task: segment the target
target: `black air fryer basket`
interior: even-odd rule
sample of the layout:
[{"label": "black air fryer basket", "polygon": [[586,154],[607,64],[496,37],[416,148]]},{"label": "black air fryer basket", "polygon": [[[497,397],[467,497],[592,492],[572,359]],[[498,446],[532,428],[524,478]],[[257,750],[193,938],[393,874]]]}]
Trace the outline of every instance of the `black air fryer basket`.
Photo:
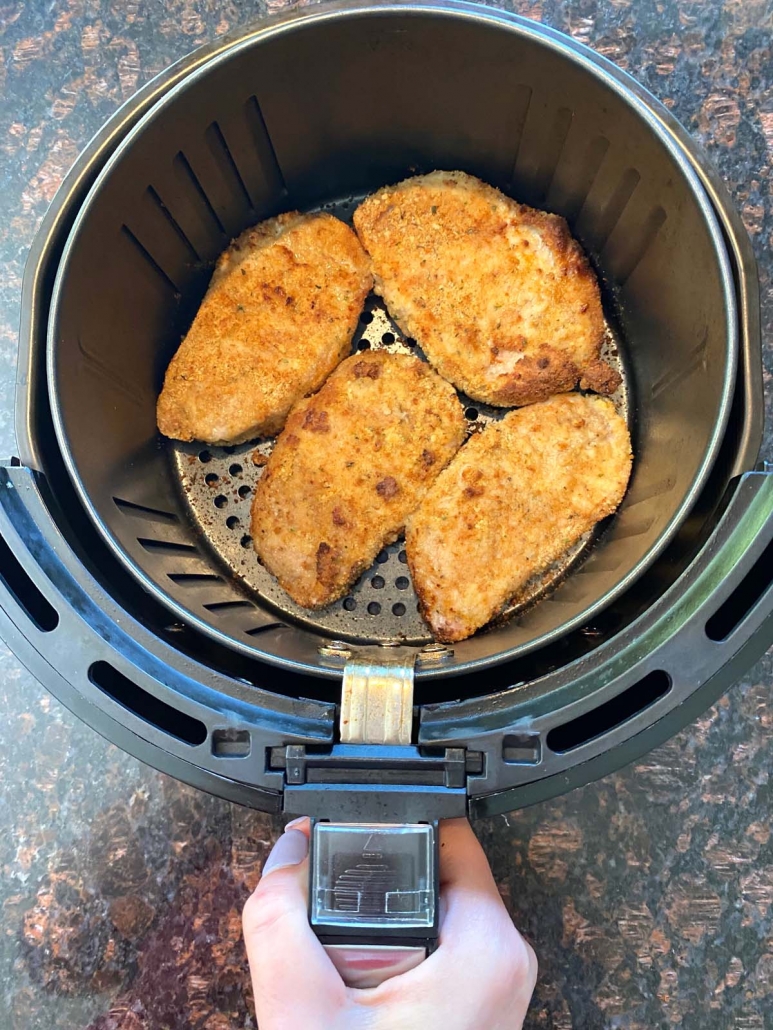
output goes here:
[{"label": "black air fryer basket", "polygon": [[[718,179],[668,112],[624,73],[580,45],[538,25],[481,7],[450,3],[323,8],[268,23],[197,52],[145,87],[95,137],[62,187],[36,241],[25,274],[17,399],[19,455],[0,469],[0,599],[3,635],[25,664],[70,708],[127,752],[213,793],[256,807],[349,820],[413,821],[508,810],[567,790],[633,759],[694,718],[771,643],[773,479],[757,462],[763,411],[756,269],[746,235]],[[399,543],[387,550],[344,601],[319,614],[294,608],[255,561],[247,531],[255,444],[230,449],[173,444],[156,434],[155,401],[166,366],[202,297],[215,258],[243,228],[281,210],[327,208],[347,218],[360,198],[377,187],[435,168],[471,171],[520,200],[564,215],[594,262],[603,285],[613,353],[618,342],[635,453],[634,476],[622,507],[540,602],[451,649],[433,646],[418,616]],[[415,679],[412,737],[397,745],[340,743],[337,718],[343,677]],[[373,299],[354,346],[399,334]]]}]

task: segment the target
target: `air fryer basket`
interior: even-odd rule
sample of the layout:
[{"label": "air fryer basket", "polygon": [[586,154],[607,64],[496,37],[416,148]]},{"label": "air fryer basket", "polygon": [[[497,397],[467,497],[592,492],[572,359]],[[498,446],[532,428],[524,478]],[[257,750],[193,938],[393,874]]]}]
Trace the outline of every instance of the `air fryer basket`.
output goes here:
[{"label": "air fryer basket", "polygon": [[389,550],[349,596],[320,618],[295,608],[258,565],[246,534],[250,489],[258,476],[247,445],[234,453],[212,448],[174,448],[157,437],[154,408],[164,370],[202,295],[214,258],[245,226],[281,210],[329,205],[346,216],[354,198],[417,171],[457,167],[480,175],[516,197],[564,214],[606,281],[610,319],[619,325],[630,393],[636,467],[624,505],[580,568],[542,604],[455,649],[454,669],[477,667],[545,644],[620,595],[666,545],[704,484],[725,431],[737,361],[737,310],[727,256],[716,218],[689,164],[661,131],[602,75],[570,62],[551,40],[532,32],[504,33],[490,20],[409,9],[293,22],[223,55],[171,91],[125,139],[103,172],[75,222],[55,289],[49,341],[49,384],[59,442],[84,504],[118,555],[185,620],[262,658],[320,669],[316,648],[322,636],[376,641],[403,635],[417,644],[427,641],[397,548]]},{"label": "air fryer basket", "polygon": [[[723,187],[670,113],[613,65],[552,30],[483,7],[451,3],[421,6],[325,7],[276,19],[197,52],[148,85],[110,120],[77,162],[44,221],[25,271],[17,394],[18,457],[0,467],[0,631],[11,648],[65,704],[114,742],[151,764],[210,791],[264,809],[356,816],[347,799],[367,789],[399,819],[503,811],[559,793],[635,758],[692,719],[751,664],[773,638],[773,474],[754,466],[761,436],[762,398],[757,282],[749,241]],[[175,448],[155,434],[153,404],[163,370],[205,287],[213,257],[240,228],[276,210],[332,204],[344,215],[359,194],[404,175],[436,167],[464,167],[527,201],[565,214],[602,273],[610,325],[622,342],[637,469],[624,508],[561,587],[533,610],[458,647],[452,661],[417,667],[413,747],[368,762],[335,742],[341,669],[325,666],[317,648],[330,629],[300,622],[271,597],[256,597],[229,575],[224,536],[249,503],[247,459],[221,449]],[[364,641],[393,631],[381,612],[369,629],[343,622],[344,634]],[[218,466],[208,527],[206,475]],[[379,570],[401,573],[399,548]],[[359,335],[385,329],[381,313]],[[401,760],[389,792],[383,785]],[[195,479],[194,497],[180,488]]]}]

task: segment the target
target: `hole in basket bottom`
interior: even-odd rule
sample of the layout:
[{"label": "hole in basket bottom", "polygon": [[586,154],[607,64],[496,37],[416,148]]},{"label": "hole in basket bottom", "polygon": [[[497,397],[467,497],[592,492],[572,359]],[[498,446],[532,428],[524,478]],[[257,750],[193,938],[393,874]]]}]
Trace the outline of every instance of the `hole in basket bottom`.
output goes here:
[{"label": "hole in basket bottom", "polygon": [[633,718],[668,693],[671,687],[671,677],[663,670],[655,670],[610,700],[583,715],[549,731],[546,738],[547,746],[555,753],[566,753],[606,733]]},{"label": "hole in basket bottom", "polygon": [[0,578],[16,601],[39,630],[46,632],[53,631],[59,623],[59,615],[28,575],[6,542],[0,537]]},{"label": "hole in basket bottom", "polygon": [[89,680],[107,695],[140,718],[166,733],[190,745],[199,745],[206,739],[207,731],[203,723],[152,695],[115,668],[109,662],[99,661],[91,665],[88,672]]}]

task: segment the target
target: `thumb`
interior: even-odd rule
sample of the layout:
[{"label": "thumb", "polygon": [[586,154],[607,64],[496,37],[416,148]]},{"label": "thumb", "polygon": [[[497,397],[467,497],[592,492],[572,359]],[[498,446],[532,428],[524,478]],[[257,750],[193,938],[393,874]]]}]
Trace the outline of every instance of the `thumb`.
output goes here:
[{"label": "thumb", "polygon": [[243,929],[253,986],[257,1021],[262,1030],[284,1030],[288,1027],[329,1028],[346,1001],[346,988],[309,924],[307,909],[308,872],[308,836],[301,829],[288,829],[279,839],[266,862],[260,883],[245,905],[243,913]]}]

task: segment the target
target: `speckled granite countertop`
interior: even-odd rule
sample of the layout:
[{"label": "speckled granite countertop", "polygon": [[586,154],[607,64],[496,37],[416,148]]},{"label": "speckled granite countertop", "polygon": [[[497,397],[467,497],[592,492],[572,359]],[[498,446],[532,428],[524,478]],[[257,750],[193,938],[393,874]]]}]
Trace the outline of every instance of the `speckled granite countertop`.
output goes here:
[{"label": "speckled granite countertop", "polygon": [[[755,1030],[773,1026],[773,850],[769,770],[773,762],[773,656],[769,655],[699,722],[634,767],[550,803],[478,824],[504,897],[541,958],[541,974],[529,1028]],[[239,939],[239,909],[281,824],[186,788],[117,751],[64,711],[3,648],[0,661],[0,1025],[9,1030],[224,1030],[252,1026],[246,965]],[[143,82],[194,46],[284,2],[185,0],[1,0],[0,28],[0,456],[13,453],[12,413],[16,339],[23,262],[37,225],[69,165],[102,121]],[[630,71],[666,103],[703,144],[728,183],[755,243],[761,271],[769,411],[773,400],[773,256],[773,6],[766,0],[518,0],[504,5],[572,34]]]}]

